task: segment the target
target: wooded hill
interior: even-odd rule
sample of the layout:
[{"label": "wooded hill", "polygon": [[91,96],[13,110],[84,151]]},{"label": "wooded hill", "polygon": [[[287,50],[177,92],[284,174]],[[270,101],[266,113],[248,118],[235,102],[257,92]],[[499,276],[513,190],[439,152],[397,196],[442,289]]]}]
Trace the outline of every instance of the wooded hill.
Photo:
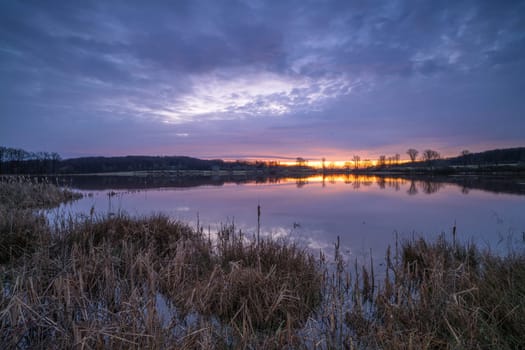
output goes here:
[{"label": "wooded hill", "polygon": [[496,165],[500,165],[525,164],[525,147],[518,147],[520,148],[499,149],[476,153],[468,153],[468,154],[452,158],[446,159],[446,161],[450,166],[469,165],[481,165],[485,164]]},{"label": "wooded hill", "polygon": [[378,170],[398,171],[403,172],[412,171],[452,173],[459,172],[475,172],[498,171],[525,171],[525,147],[501,149],[492,150],[476,153],[466,153],[460,156],[449,158],[441,158],[430,160],[411,162],[389,167],[384,167]]},{"label": "wooded hill", "polygon": [[34,153],[12,148],[0,147],[0,174],[77,174],[100,173],[132,172],[143,171],[179,171],[190,170],[203,171],[226,170],[251,170],[271,167],[277,165],[260,162],[226,162],[222,160],[206,160],[183,156],[134,156],[112,157],[86,157],[66,159],[61,159],[58,154],[42,152]]}]

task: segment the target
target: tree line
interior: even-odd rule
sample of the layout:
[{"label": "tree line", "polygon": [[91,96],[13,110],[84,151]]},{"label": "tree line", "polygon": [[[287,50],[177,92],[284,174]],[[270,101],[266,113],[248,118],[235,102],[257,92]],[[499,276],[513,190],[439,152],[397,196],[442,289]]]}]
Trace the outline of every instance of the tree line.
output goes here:
[{"label": "tree line", "polygon": [[[473,153],[466,149],[461,151],[457,157],[444,158],[438,151],[431,149],[427,149],[420,151],[414,148],[407,149],[406,153],[410,161],[402,161],[399,153],[390,156],[384,155],[380,155],[374,164],[370,159],[363,159],[358,155],[353,155],[352,159],[345,162],[343,168],[348,171],[355,170],[379,170],[387,168],[394,167],[401,170],[407,167],[427,168],[432,169],[436,167],[442,168],[447,167],[489,166],[512,165],[517,165],[521,167],[525,166],[525,147],[517,147],[519,148],[499,149],[486,151],[477,153]],[[322,157],[322,171],[332,172],[337,171],[333,162],[326,166],[326,158]],[[304,165],[307,161],[303,158],[298,157],[297,160],[297,165]]]},{"label": "tree line", "polygon": [[275,162],[263,162],[259,161],[253,162],[242,161],[228,162],[219,159],[213,160],[206,160],[183,156],[133,156],[111,157],[86,157],[63,159],[57,153],[41,152],[30,152],[17,148],[0,147],[0,174],[74,174],[147,171],[177,171],[192,170],[203,171],[226,170],[232,171],[239,170],[264,170],[271,171],[281,166]]},{"label": "tree line", "polygon": [[[173,171],[196,170],[208,171],[221,170],[231,171],[240,170],[254,170],[277,174],[285,168],[278,162],[269,162],[259,161],[251,162],[243,161],[227,162],[219,159],[213,160],[206,160],[182,156],[135,156],[113,157],[86,157],[67,159],[63,160],[57,152],[31,152],[18,148],[13,148],[0,146],[0,174],[68,174],[149,171]],[[395,167],[401,169],[405,167],[427,167],[431,169],[435,167],[467,166],[518,164],[522,167],[525,162],[525,147],[472,153],[465,149],[456,157],[445,159],[436,150],[426,149],[420,153],[416,148],[409,148],[406,153],[410,159],[409,163],[401,161],[401,156],[397,153],[391,156],[380,155],[375,164],[369,159],[363,159],[358,155],[354,155],[350,161],[345,162],[343,168],[347,171],[365,169],[379,170],[391,167]],[[308,164],[308,160],[297,156],[294,170],[298,171],[313,170]],[[333,161],[326,165],[326,159],[322,158],[322,172],[333,172],[340,171]]]},{"label": "tree line", "polygon": [[6,147],[0,146],[0,174],[37,173],[56,173],[58,170],[58,166],[61,160],[61,158],[59,154],[55,152],[30,152],[23,149]]}]

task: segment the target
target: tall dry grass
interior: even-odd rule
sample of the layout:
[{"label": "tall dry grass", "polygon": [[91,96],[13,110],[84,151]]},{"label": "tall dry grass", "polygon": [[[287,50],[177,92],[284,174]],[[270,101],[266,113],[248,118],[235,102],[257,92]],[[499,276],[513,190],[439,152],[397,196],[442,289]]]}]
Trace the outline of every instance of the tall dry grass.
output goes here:
[{"label": "tall dry grass", "polygon": [[368,301],[367,312],[356,306],[346,313],[346,323],[357,335],[358,345],[365,348],[414,349],[519,349],[525,344],[525,255],[523,251],[515,251],[503,257],[487,252],[482,252],[473,245],[454,244],[441,237],[433,243],[422,239],[403,242],[397,264],[387,255],[387,273],[382,285]]},{"label": "tall dry grass", "polygon": [[[100,220],[74,221],[65,232],[52,235],[53,239],[30,254],[23,255],[14,263],[3,266],[1,277],[5,287],[0,302],[0,341],[10,347],[57,347],[64,348],[82,346],[90,348],[159,348],[196,345],[204,341],[201,337],[209,337],[210,344],[224,343],[228,347],[243,347],[257,342],[283,344],[287,341],[281,334],[296,328],[303,323],[320,301],[318,267],[307,253],[292,245],[264,240],[257,248],[250,242],[239,243],[231,236],[220,241],[221,248],[190,227],[161,216],[140,219],[119,216]],[[173,307],[160,311],[158,305],[159,298],[165,299]],[[236,255],[223,255],[225,249],[232,250],[235,244]],[[202,329],[194,329],[199,325],[207,325]],[[185,328],[181,336],[180,327]]]},{"label": "tall dry grass", "polygon": [[34,251],[36,247],[48,244],[50,237],[50,230],[44,215],[33,210],[37,208],[48,208],[59,205],[60,203],[78,199],[82,195],[65,189],[61,189],[53,185],[45,178],[40,179],[27,177],[0,176],[0,264],[4,264],[13,259]]},{"label": "tall dry grass", "polygon": [[26,209],[27,208],[48,208],[57,206],[61,203],[81,198],[81,194],[66,189],[60,188],[52,184],[48,178],[42,178],[19,176],[0,176],[0,206],[6,208]]},{"label": "tall dry grass", "polygon": [[[523,315],[525,311],[525,253],[517,249],[504,257],[484,252],[471,245],[459,245],[441,238],[434,242],[422,239],[403,242],[393,255],[387,250],[383,278],[376,277],[374,260],[365,265],[347,261],[339,250],[339,238],[334,247],[334,259],[318,258],[289,241],[263,239],[258,242],[248,238],[232,226],[224,226],[214,241],[200,230],[160,215],[141,218],[127,216],[66,218],[58,225],[50,226],[41,214],[14,206],[0,206],[0,277],[3,283],[0,298],[0,346],[7,349],[59,348],[164,349],[168,348],[197,349],[284,349],[460,349],[517,349],[525,343]],[[24,208],[40,207],[44,201],[37,200],[38,204],[20,200]],[[14,182],[7,186],[23,186]]]},{"label": "tall dry grass", "polygon": [[[65,218],[51,228],[40,213],[7,206],[2,213],[2,236],[25,240],[23,244],[5,239],[6,259],[0,261],[0,277],[3,283],[0,298],[0,342],[4,348],[171,348],[234,347],[259,346],[280,348],[289,342],[295,329],[303,324],[320,302],[320,278],[319,267],[311,256],[292,243],[263,240],[258,244],[245,239],[230,226],[222,228],[217,241],[212,241],[201,231],[159,215],[142,218],[133,218],[123,215],[104,217]],[[23,203],[24,208],[41,207],[43,202],[32,203],[28,200]],[[11,250],[19,246],[26,247],[15,255]],[[13,180],[8,186],[23,186]],[[47,198],[54,197],[53,188]]]}]

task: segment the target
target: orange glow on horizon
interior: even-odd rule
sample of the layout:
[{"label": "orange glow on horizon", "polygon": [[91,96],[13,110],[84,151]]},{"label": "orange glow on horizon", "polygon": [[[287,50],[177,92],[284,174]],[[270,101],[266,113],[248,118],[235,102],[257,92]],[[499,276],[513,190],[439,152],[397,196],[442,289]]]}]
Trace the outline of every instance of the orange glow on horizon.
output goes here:
[{"label": "orange glow on horizon", "polygon": [[368,183],[372,183],[403,184],[407,182],[407,180],[402,178],[378,176],[379,175],[367,175],[345,174],[332,174],[328,175],[314,175],[306,177],[290,177],[280,178],[275,182],[282,184],[297,183],[299,182],[305,184],[325,183],[338,184],[361,183],[365,184]]},{"label": "orange glow on horizon", "polygon": [[[344,168],[355,169],[355,162],[351,160],[330,160],[326,159],[324,163],[324,167],[327,169],[346,169]],[[256,162],[254,161],[272,162],[276,162],[281,165],[286,166],[294,166],[298,165],[297,160],[293,160],[265,159],[246,159],[243,161]],[[380,159],[370,159],[360,159],[358,169],[364,169],[370,167],[378,165]],[[303,158],[305,162],[304,166],[312,167],[318,169],[323,169],[323,163],[321,160],[310,160],[306,158]],[[398,164],[410,163],[410,160],[400,159],[398,162]],[[227,160],[230,161],[236,161],[234,160]]]}]

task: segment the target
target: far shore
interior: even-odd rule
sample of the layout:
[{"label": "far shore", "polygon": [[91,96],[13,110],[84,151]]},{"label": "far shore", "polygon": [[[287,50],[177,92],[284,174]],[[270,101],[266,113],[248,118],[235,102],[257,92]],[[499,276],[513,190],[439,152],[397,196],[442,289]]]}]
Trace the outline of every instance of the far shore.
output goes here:
[{"label": "far shore", "polygon": [[[323,173],[321,168],[316,170],[280,173],[269,173],[262,171],[241,170],[231,171],[214,171],[192,170],[166,171],[138,171],[76,174],[42,175],[58,185],[75,188],[81,190],[105,190],[163,188],[177,187],[222,186],[229,183],[240,184],[256,183],[261,184],[279,183],[285,181],[296,181],[299,186],[313,186],[316,182],[333,181],[337,176],[346,183],[366,181],[377,182],[379,186],[384,180],[395,179],[411,182],[421,182],[440,185],[451,184],[458,186],[465,190],[477,189],[496,193],[525,194],[525,173],[517,172],[497,172],[469,173],[461,172],[451,173],[400,172],[390,171],[360,172],[348,172],[344,171]],[[438,189],[442,186],[432,186]]]}]

